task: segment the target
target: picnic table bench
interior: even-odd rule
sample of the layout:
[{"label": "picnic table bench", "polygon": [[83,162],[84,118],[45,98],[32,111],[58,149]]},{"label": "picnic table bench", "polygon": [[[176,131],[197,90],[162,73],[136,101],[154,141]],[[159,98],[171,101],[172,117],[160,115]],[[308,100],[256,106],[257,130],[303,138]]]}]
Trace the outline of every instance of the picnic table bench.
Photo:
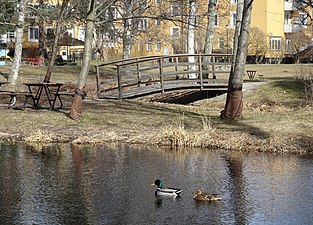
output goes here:
[{"label": "picnic table bench", "polygon": [[10,97],[10,99],[7,104],[9,108],[15,105],[17,100],[18,95],[19,96],[21,96],[25,97],[25,101],[24,101],[22,109],[23,107],[24,109],[27,103],[29,98],[33,99],[34,96],[28,92],[23,92],[7,91],[1,90],[0,93],[0,95],[5,95]]},{"label": "picnic table bench", "polygon": [[[66,92],[60,92],[60,88],[64,83],[52,83],[40,82],[38,83],[23,83],[27,88],[28,91],[14,91],[0,90],[0,95],[9,96],[9,100],[7,104],[9,108],[15,106],[17,99],[17,97],[21,96],[25,98],[23,104],[22,108],[25,108],[30,99],[31,100],[31,104],[34,109],[41,109],[48,108],[46,109],[56,110],[56,102],[60,103],[58,109],[65,107],[63,106],[62,96],[74,96],[74,93]],[[9,83],[7,82],[0,82],[0,88],[2,84]]]},{"label": "picnic table bench", "polygon": [[257,71],[255,70],[246,70],[248,77],[250,81],[253,81],[256,75],[258,75],[260,80],[264,80],[264,78],[263,74],[257,74]]}]

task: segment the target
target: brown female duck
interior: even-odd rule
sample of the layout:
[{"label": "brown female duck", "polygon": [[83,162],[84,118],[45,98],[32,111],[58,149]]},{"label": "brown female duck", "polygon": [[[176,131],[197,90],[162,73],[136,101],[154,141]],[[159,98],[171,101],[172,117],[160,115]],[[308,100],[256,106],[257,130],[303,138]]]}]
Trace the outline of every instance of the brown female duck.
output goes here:
[{"label": "brown female duck", "polygon": [[219,197],[215,194],[211,194],[203,193],[200,189],[196,189],[192,194],[193,194],[195,200],[198,201],[219,201],[222,199]]}]

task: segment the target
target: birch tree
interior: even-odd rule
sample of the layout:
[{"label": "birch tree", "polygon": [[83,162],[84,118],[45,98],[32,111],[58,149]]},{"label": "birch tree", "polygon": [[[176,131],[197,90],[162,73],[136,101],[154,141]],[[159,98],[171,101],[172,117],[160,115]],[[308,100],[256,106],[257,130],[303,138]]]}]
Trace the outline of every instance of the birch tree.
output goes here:
[{"label": "birch tree", "polygon": [[[209,0],[208,5],[208,13],[207,18],[208,20],[206,29],[206,33],[204,50],[204,54],[212,54],[213,46],[214,34],[215,18],[216,0]],[[203,70],[208,70],[208,66],[206,64],[212,59],[208,56],[204,56],[203,59]],[[209,75],[206,73],[203,75],[206,77]]]},{"label": "birch tree", "polygon": [[14,57],[9,75],[9,79],[8,80],[11,86],[15,86],[19,74],[20,64],[21,66],[22,48],[23,34],[25,22],[25,16],[27,5],[29,1],[30,0],[20,0],[18,10],[18,19],[15,30],[16,35],[15,46]]},{"label": "birch tree", "polygon": [[132,34],[134,25],[133,22],[134,1],[135,0],[123,0],[123,4],[124,18],[125,18],[123,22],[124,29],[123,34],[123,59],[127,59],[131,57],[132,41]]},{"label": "birch tree", "polygon": [[243,98],[243,94],[242,90],[243,86],[243,77],[246,59],[247,55],[248,41],[250,29],[251,17],[252,8],[252,4],[254,0],[238,0],[237,5],[237,18],[235,34],[234,39],[234,45],[233,47],[234,51],[233,62],[229,79],[227,97],[224,110],[222,110],[221,114],[221,118],[225,118],[234,119],[242,116]]},{"label": "birch tree", "polygon": [[[188,42],[188,54],[190,55],[194,55],[195,53],[195,35],[196,17],[196,1],[194,0],[189,0],[190,9],[189,12],[188,31],[188,38],[187,36]],[[195,62],[195,56],[188,56],[188,62],[194,64]],[[189,70],[195,71],[196,70],[196,66],[194,65],[189,65]],[[191,73],[190,75],[189,73],[189,78],[194,79],[196,79],[196,73]]]}]

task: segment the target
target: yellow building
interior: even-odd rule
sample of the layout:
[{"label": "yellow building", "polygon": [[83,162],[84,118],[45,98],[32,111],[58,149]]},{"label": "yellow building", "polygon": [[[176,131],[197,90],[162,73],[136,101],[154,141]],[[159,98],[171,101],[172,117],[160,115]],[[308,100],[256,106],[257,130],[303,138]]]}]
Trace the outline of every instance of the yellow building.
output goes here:
[{"label": "yellow building", "polygon": [[[259,61],[271,63],[280,63],[287,56],[294,52],[296,43],[295,36],[301,36],[300,49],[308,48],[311,44],[312,28],[308,20],[307,15],[312,15],[312,9],[306,9],[301,12],[295,0],[254,0],[251,21],[251,29],[248,55],[252,58],[259,57]],[[139,40],[134,42],[133,56],[141,55],[186,53],[187,41],[188,1],[169,1],[155,0],[153,9],[157,9],[169,16],[177,15],[173,19],[178,21],[163,20],[153,21],[146,18],[148,26],[144,35],[140,31]],[[234,32],[236,20],[236,8],[237,0],[216,0],[216,14],[214,46],[214,52],[225,53],[231,53]],[[197,0],[197,19],[196,36],[195,40],[196,44],[196,52],[202,51],[204,47],[205,33],[207,21],[207,0]],[[143,42],[147,45],[146,49],[139,51],[136,49],[144,49],[140,47],[136,48],[136,44],[141,46]],[[163,15],[157,11],[149,11],[145,14],[156,15]],[[161,8],[154,7],[161,3]],[[157,28],[153,23],[161,25]]]},{"label": "yellow building", "polygon": [[[280,63],[284,57],[291,56],[295,52],[295,48],[298,51],[308,48],[311,43],[312,27],[308,24],[307,12],[312,16],[311,10],[306,9],[307,13],[299,10],[295,0],[254,0],[253,7],[251,25],[250,40],[248,50],[249,58],[257,62]],[[141,0],[140,5],[147,8],[140,17],[133,20],[138,26],[138,32],[133,35],[133,46],[131,52],[131,57],[150,55],[166,55],[183,53],[187,53],[189,0],[148,0],[145,2]],[[101,59],[107,61],[121,59],[123,50],[123,28],[122,17],[123,11],[120,3],[109,8],[106,13],[107,17],[115,21],[111,24],[114,29],[102,28],[97,31],[94,45],[96,47]],[[219,53],[232,53],[233,38],[236,20],[236,10],[237,0],[216,0],[216,4],[214,46],[213,51]],[[68,60],[82,53],[85,29],[83,25],[73,24],[68,24],[65,28],[63,35],[59,52],[63,59]],[[207,14],[208,0],[196,0],[197,6],[196,17],[195,40],[195,52],[201,52],[204,48],[207,20]],[[25,29],[23,44],[23,48],[37,48],[39,43],[39,21],[36,15],[30,15],[27,19],[28,26]],[[44,30],[46,37],[50,37],[53,32],[53,24],[45,24],[44,25]],[[8,32],[7,39],[9,40],[14,38],[14,32]],[[37,7],[38,3],[34,0],[32,4],[33,9]],[[50,0],[51,5],[56,4],[59,0]],[[296,48],[296,38],[300,39]]]}]

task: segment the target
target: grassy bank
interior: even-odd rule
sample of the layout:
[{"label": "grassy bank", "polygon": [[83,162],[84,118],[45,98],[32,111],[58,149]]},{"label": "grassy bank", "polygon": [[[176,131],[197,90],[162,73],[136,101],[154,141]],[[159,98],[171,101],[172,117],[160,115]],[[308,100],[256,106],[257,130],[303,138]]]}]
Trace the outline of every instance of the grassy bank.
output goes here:
[{"label": "grassy bank", "polygon": [[[30,109],[22,110],[15,110],[1,107],[1,115],[0,135],[2,140],[9,140],[33,142],[68,142],[98,144],[106,142],[113,142],[161,145],[170,146],[174,149],[188,147],[219,148],[240,151],[256,151],[282,153],[288,152],[295,153],[311,153],[313,149],[313,115],[312,104],[305,99],[304,86],[302,81],[295,78],[308,72],[313,65],[247,65],[247,69],[255,69],[265,77],[265,83],[256,89],[244,92],[244,118],[235,121],[219,120],[219,114],[225,104],[225,97],[221,97],[199,101],[189,105],[180,105],[151,102],[144,99],[119,101],[113,100],[98,100],[94,98],[95,84],[94,75],[92,71],[88,80],[89,96],[84,102],[84,109],[83,118],[79,121],[74,121],[68,118],[70,99],[66,102],[67,109],[60,111],[34,110]],[[80,69],[76,67],[60,67],[55,69],[52,80],[75,83]],[[21,81],[32,80],[44,77],[45,67],[22,66]],[[0,67],[2,73],[8,72],[9,67]]]}]

